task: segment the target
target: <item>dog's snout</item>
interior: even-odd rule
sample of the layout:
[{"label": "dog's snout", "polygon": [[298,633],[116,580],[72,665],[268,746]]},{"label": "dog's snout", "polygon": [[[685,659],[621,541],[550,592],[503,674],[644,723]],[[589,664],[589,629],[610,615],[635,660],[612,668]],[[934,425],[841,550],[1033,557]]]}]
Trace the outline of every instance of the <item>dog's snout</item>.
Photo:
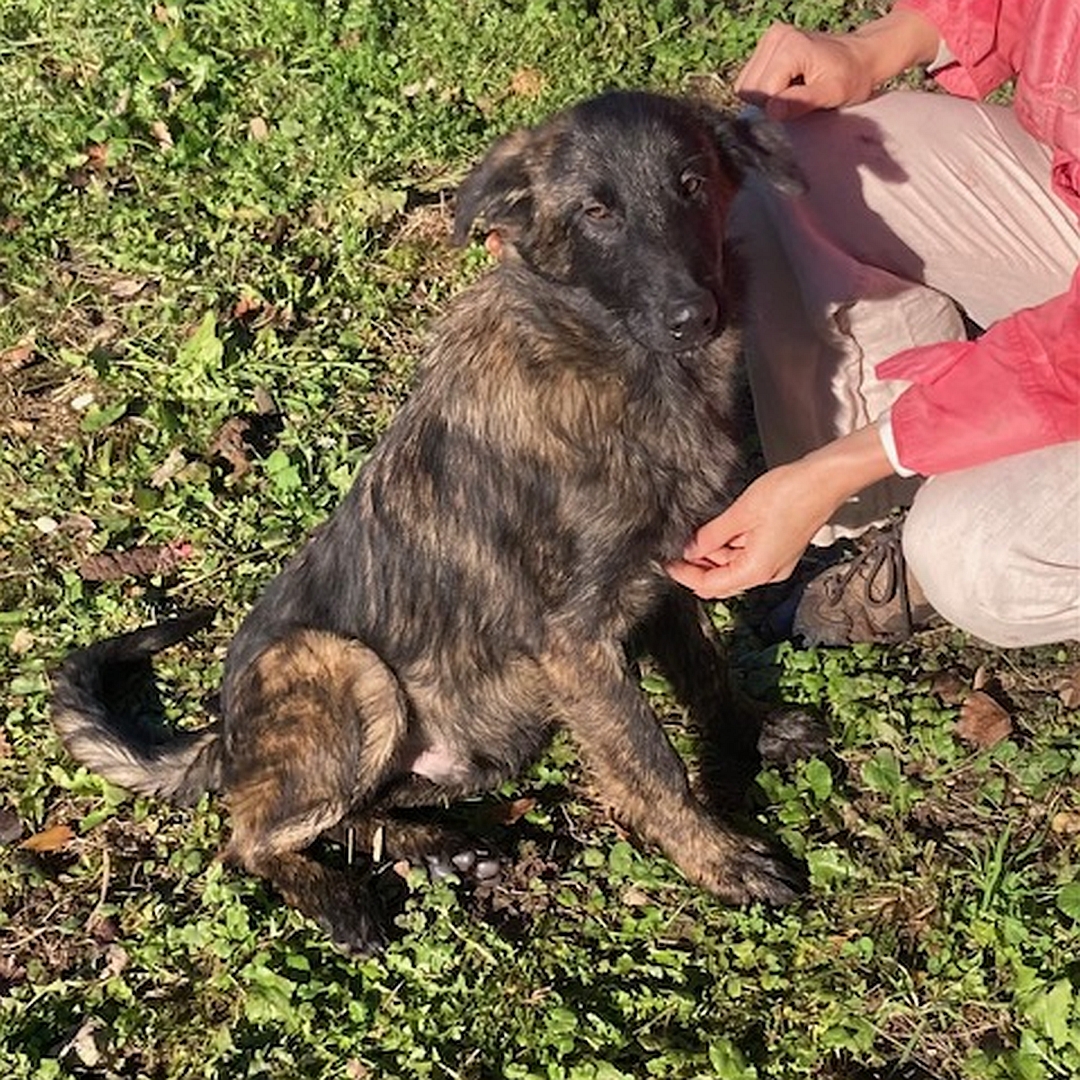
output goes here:
[{"label": "dog's snout", "polygon": [[666,313],[666,326],[672,338],[678,343],[690,345],[700,342],[709,336],[716,326],[718,311],[715,297],[707,290],[700,290],[693,295],[680,297],[669,304]]}]

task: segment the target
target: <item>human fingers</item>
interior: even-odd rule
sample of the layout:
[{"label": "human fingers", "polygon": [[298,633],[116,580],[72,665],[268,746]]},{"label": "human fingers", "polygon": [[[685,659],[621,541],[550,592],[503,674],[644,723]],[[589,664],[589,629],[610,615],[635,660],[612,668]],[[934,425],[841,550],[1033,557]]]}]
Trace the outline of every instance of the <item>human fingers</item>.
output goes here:
[{"label": "human fingers", "polygon": [[763,106],[772,98],[781,93],[796,80],[804,77],[807,58],[807,39],[804,33],[786,24],[775,23],[766,30],[748,61],[736,77],[734,88],[739,96],[750,103]]},{"label": "human fingers", "polygon": [[726,590],[726,583],[729,576],[727,567],[708,566],[682,561],[676,561],[667,565],[665,569],[670,577],[679,584],[691,591],[701,599],[722,599],[734,594]]},{"label": "human fingers", "polygon": [[783,579],[790,575],[791,568],[784,566],[778,567],[767,557],[763,557],[753,546],[741,548],[730,548],[715,553],[716,561],[693,562],[686,560],[673,561],[665,568],[668,575],[703,599],[722,599],[736,595],[756,586]]},{"label": "human fingers", "polygon": [[745,534],[747,526],[742,513],[742,506],[737,500],[728,509],[699,528],[685,548],[683,558],[688,562],[717,565],[721,565],[731,561],[732,554],[736,549],[745,548]]}]

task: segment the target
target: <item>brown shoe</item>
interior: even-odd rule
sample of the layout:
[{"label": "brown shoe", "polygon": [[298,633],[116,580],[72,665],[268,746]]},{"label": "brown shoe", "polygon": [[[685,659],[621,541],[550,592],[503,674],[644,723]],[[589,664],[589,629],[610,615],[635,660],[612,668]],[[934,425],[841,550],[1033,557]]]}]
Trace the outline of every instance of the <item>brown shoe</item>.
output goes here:
[{"label": "brown shoe", "polygon": [[860,643],[894,643],[906,640],[917,630],[926,628],[937,616],[907,569],[901,547],[900,519],[881,527],[871,528],[858,539],[856,551],[849,560],[830,567],[815,577],[806,585],[795,612],[792,629],[793,636],[802,638],[807,645],[839,646]]}]

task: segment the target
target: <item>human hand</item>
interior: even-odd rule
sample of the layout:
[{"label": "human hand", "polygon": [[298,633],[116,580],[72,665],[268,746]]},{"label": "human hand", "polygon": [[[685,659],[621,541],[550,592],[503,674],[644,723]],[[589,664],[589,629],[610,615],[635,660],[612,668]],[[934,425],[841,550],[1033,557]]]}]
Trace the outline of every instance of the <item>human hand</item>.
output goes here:
[{"label": "human hand", "polygon": [[785,121],[813,110],[855,104],[867,100],[874,90],[874,78],[858,45],[853,36],[802,30],[784,23],[775,23],[764,33],[751,57],[736,79],[735,90],[745,101],[762,107],[769,119]]},{"label": "human hand", "polygon": [[666,569],[672,578],[705,599],[728,597],[755,586],[788,578],[813,536],[847,498],[894,471],[876,426],[869,425],[839,438],[786,465],[777,466],[756,479],[726,511],[701,527],[685,550],[683,559],[669,564]]},{"label": "human hand", "polygon": [[728,597],[757,585],[784,580],[791,574],[814,534],[828,519],[835,508],[831,499],[819,500],[818,493],[803,477],[803,469],[797,464],[772,469],[760,477],[723,513],[701,527],[685,550],[683,560],[669,564],[666,570],[671,577],[704,599]]},{"label": "human hand", "polygon": [[936,27],[920,13],[900,7],[843,35],[801,30],[779,22],[768,29],[735,82],[736,92],[745,100],[763,108],[769,119],[787,121],[812,110],[858,104],[867,100],[878,86],[914,65],[932,61],[938,52],[940,35]]}]

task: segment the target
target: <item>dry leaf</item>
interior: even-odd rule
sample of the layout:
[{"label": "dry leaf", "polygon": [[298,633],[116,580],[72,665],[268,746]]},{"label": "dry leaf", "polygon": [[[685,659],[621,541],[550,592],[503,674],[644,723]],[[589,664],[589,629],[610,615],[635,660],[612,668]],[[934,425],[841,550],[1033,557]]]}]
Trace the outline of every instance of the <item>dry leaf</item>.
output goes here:
[{"label": "dry leaf", "polygon": [[251,296],[247,294],[242,294],[235,304],[232,313],[234,318],[241,319],[251,314],[260,310],[262,306],[262,302],[259,298]]},{"label": "dry leaf", "polygon": [[30,338],[24,340],[0,353],[0,373],[13,373],[28,365],[34,356],[34,340]]},{"label": "dry leaf", "polygon": [[108,153],[109,149],[107,143],[99,144],[95,143],[88,146],[86,151],[87,165],[95,172],[100,174],[106,170],[108,162]]},{"label": "dry leaf", "polygon": [[230,466],[233,478],[238,478],[246,474],[252,466],[246,438],[250,429],[250,422],[246,417],[235,416],[225,421],[212,440],[208,450],[209,456],[222,459]]},{"label": "dry leaf", "polygon": [[544,84],[544,78],[541,72],[534,68],[521,68],[513,74],[510,81],[510,90],[514,95],[527,98],[535,98],[542,92]]},{"label": "dry leaf", "polygon": [[6,808],[0,808],[0,844],[7,845],[14,843],[21,837],[23,830],[22,824],[17,814]]},{"label": "dry leaf", "polygon": [[270,416],[277,415],[279,411],[276,403],[272,395],[262,384],[256,386],[253,395],[257,413],[261,416]]},{"label": "dry leaf", "polygon": [[182,450],[174,447],[159,466],[152,473],[149,481],[151,486],[155,488],[162,488],[180,472],[187,464],[187,459]]},{"label": "dry leaf", "polygon": [[963,702],[955,728],[960,738],[970,745],[983,749],[994,746],[1009,736],[1012,731],[1012,723],[1008,712],[998,703],[982,690],[974,690]]},{"label": "dry leaf", "polygon": [[94,1069],[101,1060],[101,1051],[97,1044],[97,1034],[98,1022],[93,1019],[87,1019],[80,1027],[69,1044],[81,1063],[89,1069]]},{"label": "dry leaf", "polygon": [[[9,647],[11,652],[16,655],[24,655],[31,650],[35,642],[35,636],[27,627],[19,627],[13,634]],[[0,756],[2,756],[2,747],[0,747]]]},{"label": "dry leaf", "polygon": [[117,977],[127,966],[129,961],[129,955],[122,946],[113,943],[109,945],[106,954],[106,964],[100,976],[105,979]]},{"label": "dry leaf", "polygon": [[1055,814],[1051,821],[1051,830],[1055,833],[1065,836],[1072,836],[1080,834],[1080,812],[1072,811],[1062,811]]},{"label": "dry leaf", "polygon": [[953,671],[938,671],[933,677],[931,683],[931,691],[938,696],[943,703],[951,705],[959,704],[968,693],[968,686],[962,677]]},{"label": "dry leaf", "polygon": [[58,524],[59,531],[81,542],[86,540],[95,532],[96,528],[94,521],[86,514],[74,513],[65,516]]},{"label": "dry leaf", "polygon": [[19,844],[19,849],[37,853],[51,853],[61,850],[71,842],[75,836],[74,832],[69,826],[61,824],[51,827],[29,837]]},{"label": "dry leaf", "polygon": [[248,126],[249,136],[253,141],[261,142],[266,140],[269,135],[269,128],[265,119],[260,116],[256,116],[251,119]]},{"label": "dry leaf", "polygon": [[513,825],[533,809],[536,805],[537,799],[528,797],[523,797],[499,806],[492,817],[497,824]]},{"label": "dry leaf", "polygon": [[1054,688],[1065,707],[1071,709],[1080,707],[1080,664],[1076,664],[1066,672],[1062,678],[1055,682]]},{"label": "dry leaf", "polygon": [[165,544],[144,545],[121,551],[105,551],[85,559],[79,567],[80,576],[86,581],[113,581],[128,577],[143,577],[169,573],[192,556],[194,548],[187,541],[173,541]]},{"label": "dry leaf", "polygon": [[155,139],[161,149],[172,149],[174,145],[173,138],[169,129],[165,122],[160,120],[155,120],[149,126],[150,133]]},{"label": "dry leaf", "polygon": [[125,278],[114,281],[109,287],[109,291],[112,296],[118,299],[131,299],[138,295],[146,287],[147,282],[144,280]]}]

